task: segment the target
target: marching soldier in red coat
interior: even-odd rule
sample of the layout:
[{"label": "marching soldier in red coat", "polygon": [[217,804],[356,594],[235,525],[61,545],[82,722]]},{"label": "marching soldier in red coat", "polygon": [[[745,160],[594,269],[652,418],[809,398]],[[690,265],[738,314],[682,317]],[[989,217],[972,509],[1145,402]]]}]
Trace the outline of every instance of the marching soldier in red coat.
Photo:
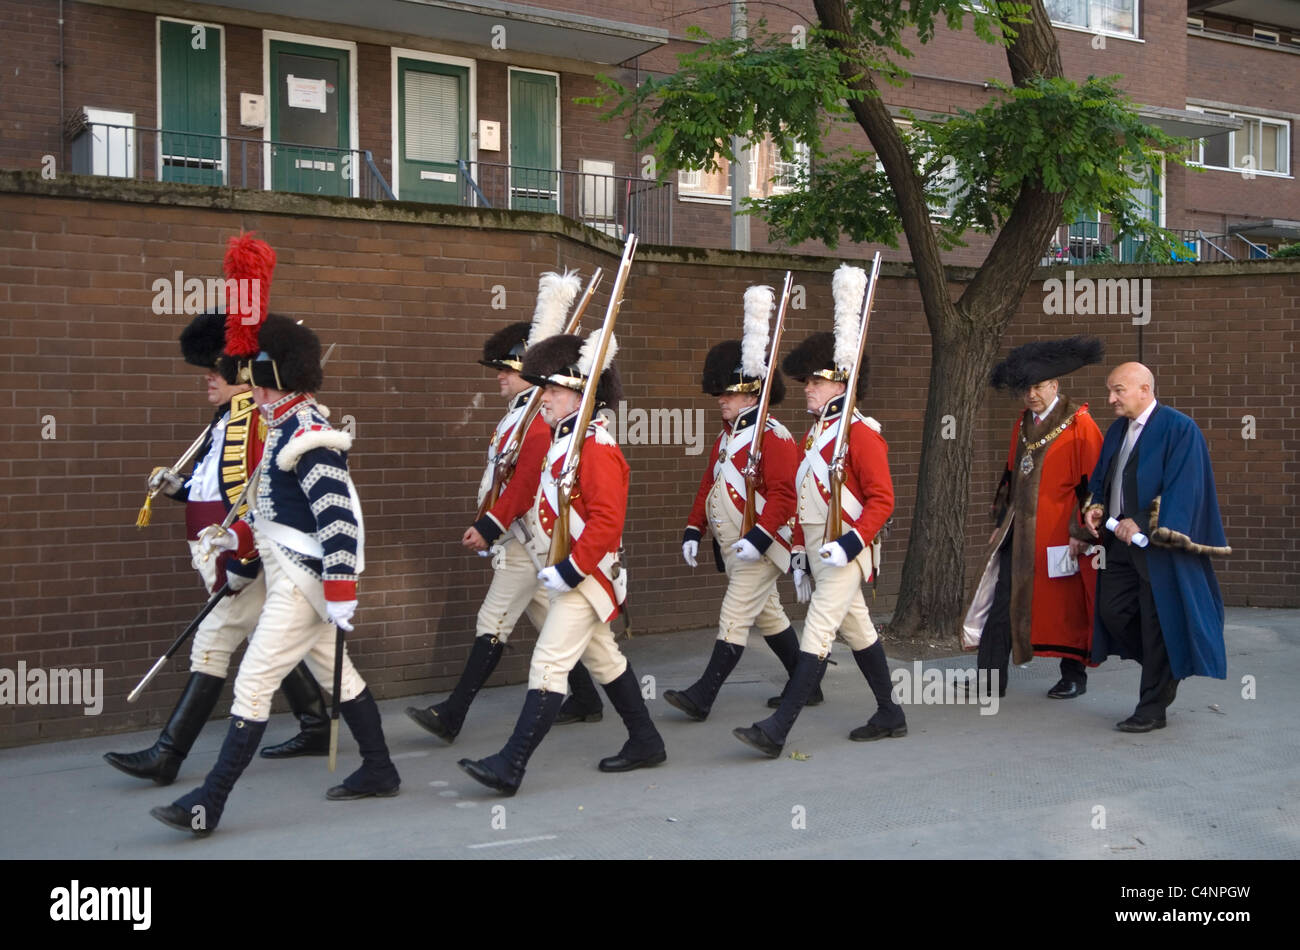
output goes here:
[{"label": "marching soldier in red coat", "polygon": [[[488,463],[481,478],[477,501],[481,514],[462,536],[463,546],[485,556],[492,550],[493,578],[477,616],[475,640],[458,683],[446,701],[429,707],[407,707],[406,714],[423,728],[449,743],[456,740],[473,700],[496,667],[518,619],[524,612],[538,631],[545,622],[548,600],[537,576],[540,566],[528,548],[524,518],[536,497],[544,459],[551,442],[551,431],[539,412],[525,419],[535,388],[519,374],[526,348],[562,331],[568,312],[581,288],[576,270],[561,274],[550,272],[541,275],[533,322],[515,322],[501,329],[485,342],[479,364],[496,370],[501,393],[509,402],[507,412],[498,423],[488,447]],[[560,716],[565,721],[600,721],[603,703],[581,664],[570,677],[571,696]],[[519,435],[516,462],[507,472],[505,458],[521,424],[528,427]]]},{"label": "marching soldier in red coat", "polygon": [[[847,643],[879,707],[868,723],[849,733],[854,742],[907,735],[904,711],[891,697],[892,684],[887,659],[867,609],[860,585],[872,580],[879,563],[877,537],[894,508],[894,497],[885,442],[878,422],[855,412],[851,420],[843,420],[846,387],[859,350],[857,321],[866,287],[866,273],[844,264],[833,279],[837,332],[812,334],[781,363],[786,374],[804,383],[807,410],[818,418],[804,441],[804,455],[796,475],[797,507],[794,543],[796,553],[806,551],[815,587],[811,594],[797,664],[778,709],[767,719],[733,731],[737,738],[772,758],[779,757],[789,731],[823,673],[836,633]],[[843,526],[827,525],[831,486],[830,465],[840,424],[850,424],[847,461],[841,496]],[[865,395],[868,373],[864,355],[856,395],[859,404]],[[802,562],[794,567],[796,587],[806,591],[809,579]]]},{"label": "marching soldier in red coat", "polygon": [[603,371],[595,365],[597,330],[585,346],[578,336],[558,335],[543,341],[524,353],[523,376],[543,388],[542,415],[554,430],[536,498],[528,516],[532,548],[541,561],[548,555],[559,509],[558,484],[572,438],[584,438],[569,515],[570,555],[538,575],[550,598],[549,610],[532,655],[526,699],[512,736],[500,752],[481,760],[462,759],[458,764],[480,783],[510,796],[518,790],[529,759],[558,716],[569,671],[581,660],[604,689],[628,731],[628,740],[618,754],[599,761],[600,771],[620,772],[662,763],[666,758],[663,742],[652,721],[633,670],[616,645],[610,623],[619,614],[626,597],[626,573],[620,559],[629,483],[629,468],[603,417],[596,414],[584,433],[573,432],[584,388],[594,372],[599,374],[596,404],[616,405],[622,393],[609,349]]},{"label": "marching soldier in red coat", "polygon": [[964,621],[962,641],[966,649],[978,644],[978,691],[991,696],[991,677],[996,671],[999,696],[1006,693],[1009,658],[1022,665],[1036,655],[1060,658],[1060,680],[1047,692],[1050,698],[1069,699],[1085,694],[1091,651],[1096,574],[1090,558],[1070,556],[1070,527],[1088,490],[1088,481],[1100,455],[1103,438],[1085,403],[1078,406],[1060,391],[1059,378],[1103,359],[1103,345],[1096,338],[1076,337],[1063,340],[1036,341],[1016,348],[992,370],[991,385],[1022,395],[1025,407],[1013,427],[1006,467],[994,501],[999,523],[992,535],[985,569]]},{"label": "marching soldier in red coat", "polygon": [[[705,357],[701,390],[717,398],[724,427],[714,444],[683,535],[683,556],[688,566],[696,567],[699,544],[706,530],[712,532],[715,558],[729,577],[721,609],[717,639],[702,677],[684,691],[666,690],[663,698],[694,721],[706,720],[720,688],[738,662],[747,643],[751,626],[757,626],[790,675],[798,658],[798,638],[783,609],[777,591],[777,580],[789,570],[798,450],[788,430],[769,415],[766,420],[756,487],[754,526],[747,532],[742,531],[748,491],[744,475],[754,438],[760,392],[767,374],[768,327],[775,303],[771,287],[754,286],[745,293],[744,339],[719,342]],[[770,405],[777,405],[784,399],[785,385],[779,370],[773,366]],[[819,687],[809,705],[821,702]]]}]

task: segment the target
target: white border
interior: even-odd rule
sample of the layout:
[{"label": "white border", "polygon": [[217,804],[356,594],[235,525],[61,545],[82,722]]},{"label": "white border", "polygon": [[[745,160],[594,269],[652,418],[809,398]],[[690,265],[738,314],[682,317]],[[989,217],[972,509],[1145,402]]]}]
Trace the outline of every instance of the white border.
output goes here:
[{"label": "white border", "polygon": [[[155,122],[157,128],[163,129],[161,109],[161,21],[174,22],[191,26],[198,25],[218,31],[220,41],[218,50],[219,60],[219,75],[220,127],[222,162],[222,184],[228,187],[230,183],[229,150],[227,123],[227,95],[225,34],[224,25],[161,15],[155,17],[155,81],[156,85],[155,106]],[[162,136],[160,132],[156,137],[155,154],[157,180],[162,182]]]},{"label": "white border", "polygon": [[[265,98],[267,120],[263,130],[264,149],[263,166],[264,190],[272,190],[271,136],[272,130],[271,75],[269,49],[270,42],[279,41],[349,51],[350,120],[348,149],[358,150],[358,118],[359,114],[357,46],[355,42],[322,37],[267,30],[262,30],[263,92]],[[358,197],[361,177],[359,173],[352,176],[352,197]]]},{"label": "white border", "polygon": [[390,89],[391,107],[391,144],[392,180],[390,185],[395,196],[400,199],[400,144],[398,60],[402,58],[468,68],[468,97],[469,101],[467,134],[469,138],[468,163],[473,170],[478,159],[477,98],[477,61],[473,59],[437,54],[419,50],[391,47]]},{"label": "white border", "polygon": [[[1228,107],[1205,106],[1187,103],[1187,111],[1245,119],[1252,119],[1269,124],[1287,127],[1288,139],[1286,151],[1288,162],[1288,169],[1286,173],[1255,169],[1247,169],[1235,166],[1221,166],[1205,164],[1203,160],[1203,141],[1206,136],[1198,137],[1197,160],[1188,159],[1188,165],[1213,171],[1222,171],[1237,175],[1247,172],[1255,176],[1285,180],[1294,180],[1295,176],[1292,166],[1292,157],[1294,149],[1292,138],[1295,134],[1296,124],[1292,119],[1256,113],[1244,112]],[[1235,137],[1240,130],[1225,130],[1231,137],[1229,141],[1229,161],[1235,160]]]},{"label": "white border", "polygon": [[552,71],[521,67],[509,66],[507,70],[507,150],[506,154],[508,171],[507,192],[507,204],[513,211],[513,164],[512,160],[513,130],[513,118],[511,98],[511,74],[515,72],[529,73],[553,76],[556,81],[555,152],[555,169],[558,174],[557,206],[556,213],[563,214],[562,136],[561,107],[562,102],[560,93],[561,81],[560,73]]}]

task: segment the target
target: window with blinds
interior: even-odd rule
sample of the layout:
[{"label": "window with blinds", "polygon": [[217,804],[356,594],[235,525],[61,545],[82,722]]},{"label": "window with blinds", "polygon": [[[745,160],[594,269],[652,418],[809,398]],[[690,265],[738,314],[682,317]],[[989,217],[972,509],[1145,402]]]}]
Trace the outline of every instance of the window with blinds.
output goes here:
[{"label": "window with blinds", "polygon": [[460,155],[460,144],[458,140],[458,82],[457,77],[412,71],[405,74],[405,160],[412,161],[455,163]]}]

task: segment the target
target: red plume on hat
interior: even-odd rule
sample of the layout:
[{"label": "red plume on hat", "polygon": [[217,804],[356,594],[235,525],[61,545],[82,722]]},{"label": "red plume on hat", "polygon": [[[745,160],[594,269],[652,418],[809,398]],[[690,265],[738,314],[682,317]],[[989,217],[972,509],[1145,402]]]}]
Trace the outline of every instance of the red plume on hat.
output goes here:
[{"label": "red plume on hat", "polygon": [[226,279],[226,353],[238,359],[250,359],[259,353],[258,339],[260,328],[265,322],[269,305],[269,291],[276,260],[275,251],[264,241],[254,238],[251,232],[230,238],[223,267]]}]

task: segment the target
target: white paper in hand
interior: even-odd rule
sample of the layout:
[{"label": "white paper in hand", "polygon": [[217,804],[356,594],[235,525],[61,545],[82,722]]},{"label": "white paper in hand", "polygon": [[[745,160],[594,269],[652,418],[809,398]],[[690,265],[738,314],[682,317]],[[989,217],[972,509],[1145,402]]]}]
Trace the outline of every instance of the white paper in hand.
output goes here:
[{"label": "white paper in hand", "polygon": [[1069,545],[1047,547],[1047,561],[1049,578],[1067,577],[1077,574],[1079,569],[1077,560],[1071,553]]}]

